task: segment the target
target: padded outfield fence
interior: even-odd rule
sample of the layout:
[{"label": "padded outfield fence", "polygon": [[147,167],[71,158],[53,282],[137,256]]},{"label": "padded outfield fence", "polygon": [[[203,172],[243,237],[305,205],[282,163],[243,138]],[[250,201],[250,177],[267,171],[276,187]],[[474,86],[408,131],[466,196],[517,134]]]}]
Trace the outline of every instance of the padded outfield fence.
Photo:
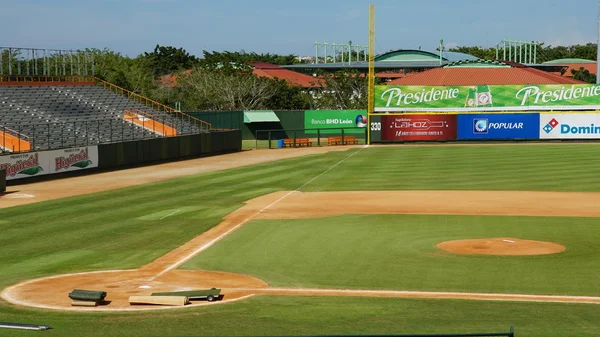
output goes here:
[{"label": "padded outfield fence", "polygon": [[273,148],[290,147],[321,146],[354,145],[362,145],[366,144],[367,136],[367,129],[355,127],[353,128],[341,128],[335,129],[331,128],[323,129],[287,129],[265,130],[257,130],[255,134],[256,140],[249,142],[247,147],[275,149]]}]

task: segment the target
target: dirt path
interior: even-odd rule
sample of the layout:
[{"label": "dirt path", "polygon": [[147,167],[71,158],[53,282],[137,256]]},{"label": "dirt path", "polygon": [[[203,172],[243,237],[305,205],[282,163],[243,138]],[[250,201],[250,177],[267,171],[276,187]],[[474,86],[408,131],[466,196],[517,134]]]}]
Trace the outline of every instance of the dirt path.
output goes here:
[{"label": "dirt path", "polygon": [[110,190],[197,174],[212,172],[226,169],[263,163],[313,154],[320,154],[335,151],[343,151],[357,147],[347,146],[331,147],[295,148],[281,150],[251,150],[235,153],[148,166],[69,178],[46,181],[7,187],[7,193],[0,196],[0,209],[4,208],[73,196]]},{"label": "dirt path", "polygon": [[[177,291],[215,287],[222,288],[225,295],[224,302],[237,300],[260,294],[312,296],[360,296],[414,298],[447,298],[460,299],[592,303],[600,304],[600,297],[572,296],[552,296],[521,294],[494,294],[368,290],[270,288],[266,282],[249,276],[228,273],[175,269],[182,264],[250,221],[256,219],[293,219],[352,214],[440,214],[544,216],[577,216],[600,217],[600,209],[594,206],[600,205],[600,193],[519,192],[473,191],[408,191],[314,192],[308,193],[293,191],[274,193],[250,200],[241,208],[226,216],[220,224],[138,270],[116,271],[62,275],[26,281],[8,288],[2,292],[2,297],[11,303],[47,309],[109,311],[162,309],[166,307],[130,306],[127,300],[130,295],[146,295],[160,291]],[[109,294],[110,305],[96,308],[85,308],[71,307],[67,294],[74,288],[91,289],[105,289]]]}]

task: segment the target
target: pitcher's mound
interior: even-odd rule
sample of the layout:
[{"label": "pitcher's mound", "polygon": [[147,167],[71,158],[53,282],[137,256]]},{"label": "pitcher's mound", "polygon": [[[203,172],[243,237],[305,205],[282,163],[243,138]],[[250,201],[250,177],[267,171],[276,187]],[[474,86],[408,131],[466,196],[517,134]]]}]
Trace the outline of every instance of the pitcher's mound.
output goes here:
[{"label": "pitcher's mound", "polygon": [[511,255],[515,256],[524,255],[542,255],[558,253],[567,249],[563,246],[555,243],[538,241],[516,239],[514,238],[491,238],[487,239],[471,239],[448,241],[442,242],[436,245],[436,247],[458,254],[472,254],[495,255]]}]

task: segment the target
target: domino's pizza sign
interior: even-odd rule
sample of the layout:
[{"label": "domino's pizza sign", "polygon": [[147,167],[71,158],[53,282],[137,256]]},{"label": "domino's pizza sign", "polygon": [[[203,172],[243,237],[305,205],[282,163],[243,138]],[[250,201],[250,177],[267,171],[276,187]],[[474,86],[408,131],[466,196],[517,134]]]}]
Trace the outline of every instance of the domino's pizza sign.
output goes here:
[{"label": "domino's pizza sign", "polygon": [[600,139],[600,114],[549,114],[547,115],[541,115],[540,124],[540,138],[545,139]]},{"label": "domino's pizza sign", "polygon": [[465,114],[458,116],[458,139],[539,139],[539,114]]}]

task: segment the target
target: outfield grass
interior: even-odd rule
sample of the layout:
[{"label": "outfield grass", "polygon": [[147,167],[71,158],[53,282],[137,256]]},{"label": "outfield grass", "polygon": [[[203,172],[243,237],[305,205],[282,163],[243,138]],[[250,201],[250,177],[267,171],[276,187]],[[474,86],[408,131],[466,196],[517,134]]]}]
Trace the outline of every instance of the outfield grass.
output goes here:
[{"label": "outfield grass", "polygon": [[[598,259],[600,255],[600,227],[597,219],[584,218],[482,216],[373,215],[372,215],[348,215],[314,219],[253,221],[186,263],[184,268],[228,271],[256,276],[277,287],[303,287],[448,291],[583,295],[600,295]],[[458,255],[436,248],[435,244],[443,241],[470,238],[487,238],[491,237],[511,237],[556,242],[568,247],[567,251],[558,254],[534,256],[508,256]]]},{"label": "outfield grass", "polygon": [[[293,159],[189,177],[112,191],[0,210],[0,288],[34,277],[92,270],[136,268],[153,260],[217,224],[223,216],[240,207],[245,200],[276,191],[296,189],[358,149]],[[305,190],[466,189],[493,189],[579,191],[600,191],[600,177],[595,173],[600,161],[600,146],[594,144],[586,145],[557,145],[417,147],[367,148],[310,184]],[[211,308],[186,310],[180,313],[92,314],[56,313],[9,306],[4,301],[0,302],[0,321],[36,322],[59,326],[60,330],[50,333],[58,336],[69,330],[69,335],[187,335],[258,334],[290,334],[308,331],[300,326],[309,325],[312,333],[335,332],[366,332],[373,328],[398,333],[398,326],[392,318],[382,320],[379,327],[368,326],[367,321],[360,324],[344,324],[344,308],[336,311],[330,307],[347,304],[353,308],[352,314],[361,315],[376,309],[363,299],[297,299],[264,297],[251,302]],[[597,320],[586,320],[593,308],[597,314],[597,306],[553,305],[546,315],[562,323],[576,329],[600,328]],[[428,326],[444,329],[465,326],[460,317],[463,313],[476,312],[477,302],[465,301],[448,312],[447,323],[437,321]],[[411,314],[424,320],[414,321],[415,327],[424,324],[431,313],[424,301],[384,300],[384,306],[415,309]],[[534,315],[519,321],[542,323],[534,316],[550,307],[539,304],[512,304],[520,309],[521,315]],[[487,303],[491,317],[511,317],[512,309]],[[203,325],[203,329],[198,329],[198,317],[220,317],[229,323]],[[293,324],[299,313],[290,310],[298,304],[307,303],[306,317]],[[157,214],[184,207],[188,210],[161,220],[154,220]],[[106,332],[101,331],[105,324],[116,329]],[[565,259],[565,268],[578,259]],[[267,319],[281,324],[265,325]],[[329,326],[349,329],[325,330]],[[595,256],[580,257],[584,262]],[[298,282],[317,282],[299,278]],[[0,335],[6,335],[7,330],[0,330]]]},{"label": "outfield grass", "polygon": [[600,328],[597,305],[533,303],[482,301],[345,298],[309,297],[284,297],[262,296],[233,304],[152,313],[82,314],[15,309],[5,309],[2,313],[2,321],[34,322],[38,324],[51,324],[55,329],[43,332],[0,330],[0,336],[17,337],[41,334],[45,336],[111,337],[116,336],[260,336],[370,334],[507,332],[511,325],[516,327],[516,337],[545,337],[552,336],[569,337],[596,336]]}]

